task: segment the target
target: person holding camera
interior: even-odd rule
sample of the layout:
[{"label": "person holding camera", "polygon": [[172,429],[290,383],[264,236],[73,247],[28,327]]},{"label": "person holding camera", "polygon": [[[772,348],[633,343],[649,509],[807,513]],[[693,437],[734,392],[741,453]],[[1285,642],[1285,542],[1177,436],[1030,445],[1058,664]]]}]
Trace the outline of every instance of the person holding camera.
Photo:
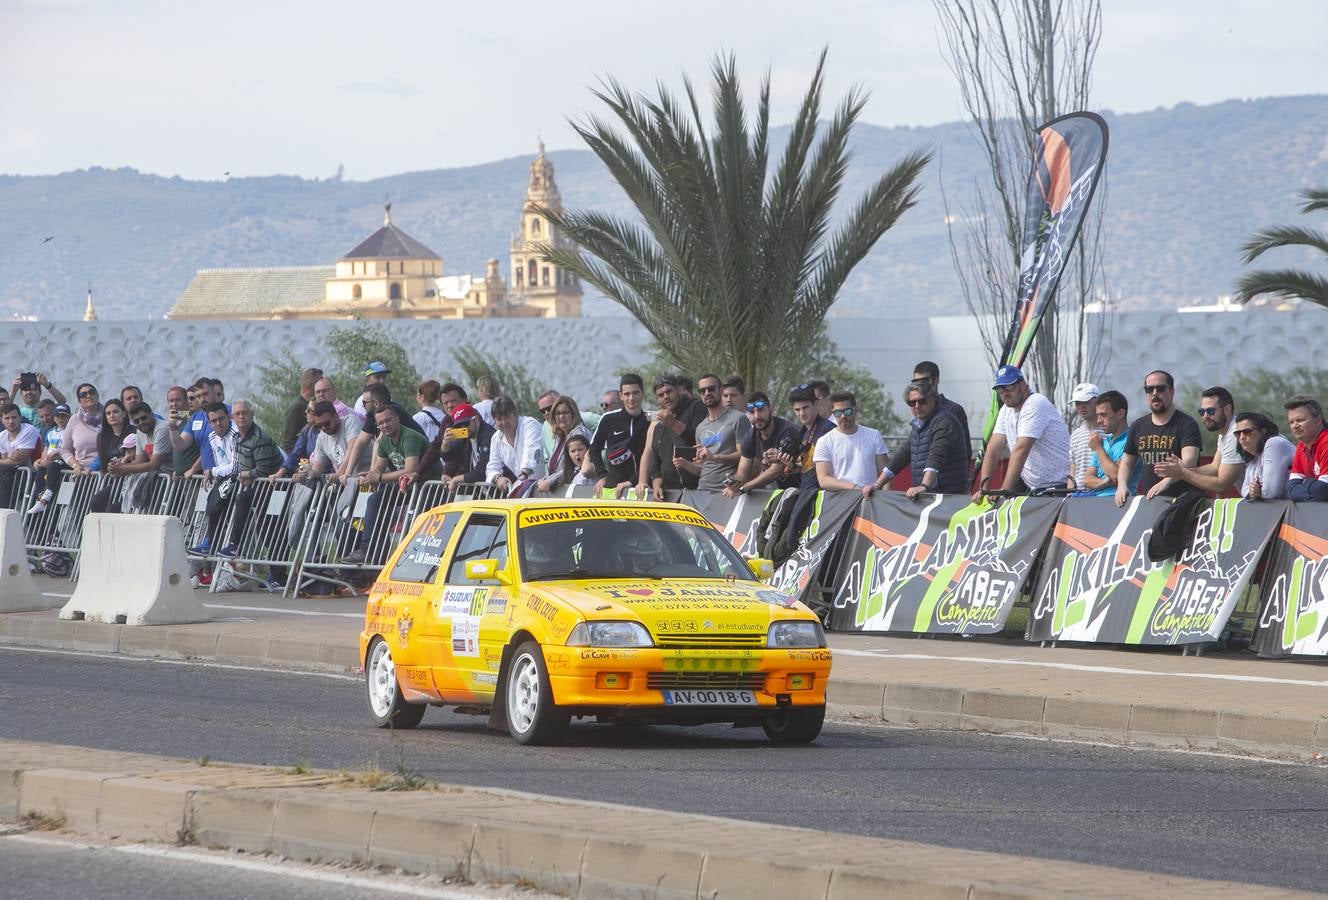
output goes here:
[{"label": "person holding camera", "polygon": [[52,384],[45,373],[37,372],[23,372],[14,379],[10,393],[13,400],[19,407],[21,417],[29,424],[38,426],[37,406],[42,396],[42,389],[45,387],[56,404],[67,404],[66,396]]}]

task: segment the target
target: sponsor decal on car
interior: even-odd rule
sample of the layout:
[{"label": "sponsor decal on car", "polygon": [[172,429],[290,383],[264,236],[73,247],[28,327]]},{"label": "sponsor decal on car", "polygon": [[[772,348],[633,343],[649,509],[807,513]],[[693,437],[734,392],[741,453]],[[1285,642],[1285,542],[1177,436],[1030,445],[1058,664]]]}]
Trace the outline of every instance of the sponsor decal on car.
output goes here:
[{"label": "sponsor decal on car", "polygon": [[626,506],[594,506],[590,507],[566,507],[551,509],[524,510],[519,513],[518,525],[522,527],[561,522],[598,519],[628,519],[666,521],[710,527],[708,521],[698,513],[681,509],[656,509]]}]

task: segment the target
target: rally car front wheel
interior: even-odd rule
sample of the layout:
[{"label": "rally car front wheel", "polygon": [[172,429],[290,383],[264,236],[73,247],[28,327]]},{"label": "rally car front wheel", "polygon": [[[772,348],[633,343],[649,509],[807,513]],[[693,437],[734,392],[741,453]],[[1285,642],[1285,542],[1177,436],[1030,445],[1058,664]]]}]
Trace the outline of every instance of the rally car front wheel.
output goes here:
[{"label": "rally car front wheel", "polygon": [[505,684],[506,716],[510,735],[519,743],[525,745],[545,745],[558,743],[566,736],[571,716],[555,705],[549,679],[540,647],[535,641],[526,641],[518,647],[512,656]]}]

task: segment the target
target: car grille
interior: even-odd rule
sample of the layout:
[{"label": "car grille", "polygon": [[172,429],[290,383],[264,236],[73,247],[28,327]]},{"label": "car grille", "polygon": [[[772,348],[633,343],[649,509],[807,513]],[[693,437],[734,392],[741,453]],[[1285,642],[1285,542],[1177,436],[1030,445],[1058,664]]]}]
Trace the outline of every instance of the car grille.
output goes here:
[{"label": "car grille", "polygon": [[764,689],[767,674],[763,672],[706,672],[652,672],[647,674],[647,688],[653,690],[737,689],[758,691]]},{"label": "car grille", "polygon": [[690,633],[683,635],[655,635],[655,645],[662,648],[679,649],[740,648],[761,648],[765,646],[766,635],[762,634],[731,634],[703,635]]}]

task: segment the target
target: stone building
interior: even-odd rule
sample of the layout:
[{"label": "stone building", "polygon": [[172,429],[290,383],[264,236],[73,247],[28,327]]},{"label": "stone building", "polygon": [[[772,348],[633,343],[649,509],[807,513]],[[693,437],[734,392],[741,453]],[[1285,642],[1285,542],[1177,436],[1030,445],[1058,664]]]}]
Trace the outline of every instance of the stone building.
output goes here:
[{"label": "stone building", "polygon": [[513,285],[503,279],[498,259],[489,259],[484,276],[444,276],[443,258],[391,222],[391,204],[386,204],[383,225],[344,255],[335,265],[199,270],[167,317],[173,319],[447,319],[580,317],[582,292],[577,276],[539,258],[538,244],[571,247],[571,243],[540,212],[541,207],[560,212],[562,208],[553,168],[542,145],[533,163],[519,229],[511,248]]}]

